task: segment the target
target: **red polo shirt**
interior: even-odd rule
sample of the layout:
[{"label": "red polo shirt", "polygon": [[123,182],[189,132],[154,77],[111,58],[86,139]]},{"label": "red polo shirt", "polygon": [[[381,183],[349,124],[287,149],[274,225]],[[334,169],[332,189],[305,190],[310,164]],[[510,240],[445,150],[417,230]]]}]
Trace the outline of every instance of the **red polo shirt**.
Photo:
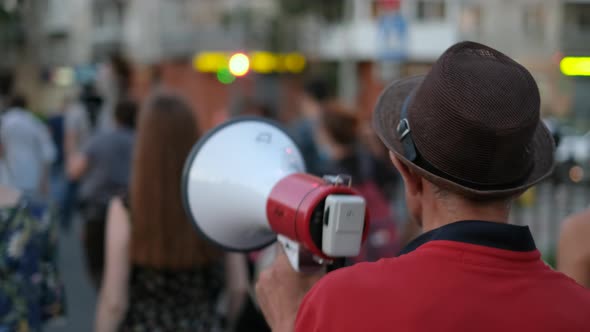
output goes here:
[{"label": "red polo shirt", "polygon": [[381,260],[375,263],[362,263],[332,272],[320,280],[305,297],[300,307],[296,323],[296,331],[304,332],[385,331],[454,331],[503,332],[590,331],[590,292],[562,274],[552,270],[541,261],[528,227],[478,221],[462,221],[447,225],[422,235],[405,248],[400,257]]}]

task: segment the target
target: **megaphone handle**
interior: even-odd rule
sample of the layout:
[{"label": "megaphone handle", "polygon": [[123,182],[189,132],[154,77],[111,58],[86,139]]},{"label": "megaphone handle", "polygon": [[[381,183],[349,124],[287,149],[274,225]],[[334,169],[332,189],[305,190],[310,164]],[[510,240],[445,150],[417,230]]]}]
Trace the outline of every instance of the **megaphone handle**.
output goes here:
[{"label": "megaphone handle", "polygon": [[281,244],[288,258],[291,265],[295,271],[305,273],[312,273],[319,272],[323,267],[323,265],[319,263],[314,258],[312,253],[304,248],[298,243],[283,235],[278,235],[278,240]]}]

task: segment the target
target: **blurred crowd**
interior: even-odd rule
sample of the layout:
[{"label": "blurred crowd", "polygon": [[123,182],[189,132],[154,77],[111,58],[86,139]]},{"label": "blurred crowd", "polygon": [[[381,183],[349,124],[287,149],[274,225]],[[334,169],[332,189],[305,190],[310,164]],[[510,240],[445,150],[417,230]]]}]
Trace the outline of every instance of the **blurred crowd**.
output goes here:
[{"label": "blurred crowd", "polygon": [[[40,119],[28,109],[26,98],[13,90],[2,100],[3,110],[0,125],[0,270],[3,280],[0,284],[0,331],[39,331],[44,322],[67,315],[63,285],[60,281],[55,249],[59,233],[71,231],[73,223],[82,223],[82,246],[88,275],[98,294],[95,328],[99,331],[263,331],[267,328],[250,290],[265,256],[257,253],[247,255],[223,253],[199,237],[188,220],[182,206],[180,180],[184,163],[192,147],[203,133],[194,112],[182,96],[161,86],[155,87],[147,100],[137,100],[130,92],[132,68],[123,58],[113,56],[104,78],[82,85],[77,94],[66,99],[60,112],[46,119]],[[371,219],[371,231],[361,254],[347,264],[395,256],[400,248],[420,232],[415,223],[408,222],[400,177],[391,165],[388,152],[373,132],[370,121],[360,116],[353,106],[332,96],[326,83],[318,79],[310,79],[301,98],[298,116],[293,120],[281,123],[295,140],[305,159],[308,172],[318,175],[347,174],[352,176],[352,185],[366,198]],[[280,111],[256,99],[247,99],[240,102],[238,112],[225,112],[219,121],[235,116],[258,116],[280,122]]]}]

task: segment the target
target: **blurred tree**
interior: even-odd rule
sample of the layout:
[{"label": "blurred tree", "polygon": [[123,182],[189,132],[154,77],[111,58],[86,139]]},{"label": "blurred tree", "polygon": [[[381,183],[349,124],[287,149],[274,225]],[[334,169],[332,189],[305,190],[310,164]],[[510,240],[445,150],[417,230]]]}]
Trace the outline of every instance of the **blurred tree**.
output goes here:
[{"label": "blurred tree", "polygon": [[279,0],[279,14],[270,21],[270,41],[271,49],[275,51],[292,51],[298,49],[297,40],[296,36],[298,35],[297,30],[299,20],[304,17],[309,15],[317,17],[322,21],[327,22],[336,22],[340,21],[344,18],[346,2],[350,0],[327,0],[319,1],[297,0]]},{"label": "blurred tree", "polygon": [[3,51],[3,55],[0,59],[0,66],[10,70],[14,83],[12,88],[26,95],[31,102],[33,110],[37,105],[38,95],[40,88],[39,75],[41,71],[40,57],[41,51],[41,16],[43,12],[42,5],[46,2],[35,0],[0,0],[0,47]]},{"label": "blurred tree", "polygon": [[310,13],[317,14],[327,21],[340,21],[343,17],[345,4],[346,0],[327,0],[319,1],[297,0],[280,0],[280,12],[286,15],[296,16]]},{"label": "blurred tree", "polygon": [[[14,50],[20,48],[24,45],[24,32],[21,23],[21,16],[19,12],[9,11],[5,10],[4,7],[0,7],[0,49],[5,50]],[[10,66],[9,59],[5,53],[3,58],[0,62],[0,66]]]}]

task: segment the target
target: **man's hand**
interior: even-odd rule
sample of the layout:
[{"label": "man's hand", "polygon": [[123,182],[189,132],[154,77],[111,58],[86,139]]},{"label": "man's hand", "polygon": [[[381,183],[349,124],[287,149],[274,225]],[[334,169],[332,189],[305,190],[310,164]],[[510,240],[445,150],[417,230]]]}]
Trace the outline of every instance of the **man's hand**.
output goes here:
[{"label": "man's hand", "polygon": [[278,245],[276,259],[270,267],[261,273],[258,281],[256,285],[256,291],[257,299],[268,324],[273,332],[288,332],[293,331],[296,317],[299,306],[303,298],[310,288],[322,277],[323,273],[310,275],[296,272],[291,266],[285,253],[282,246]]}]

